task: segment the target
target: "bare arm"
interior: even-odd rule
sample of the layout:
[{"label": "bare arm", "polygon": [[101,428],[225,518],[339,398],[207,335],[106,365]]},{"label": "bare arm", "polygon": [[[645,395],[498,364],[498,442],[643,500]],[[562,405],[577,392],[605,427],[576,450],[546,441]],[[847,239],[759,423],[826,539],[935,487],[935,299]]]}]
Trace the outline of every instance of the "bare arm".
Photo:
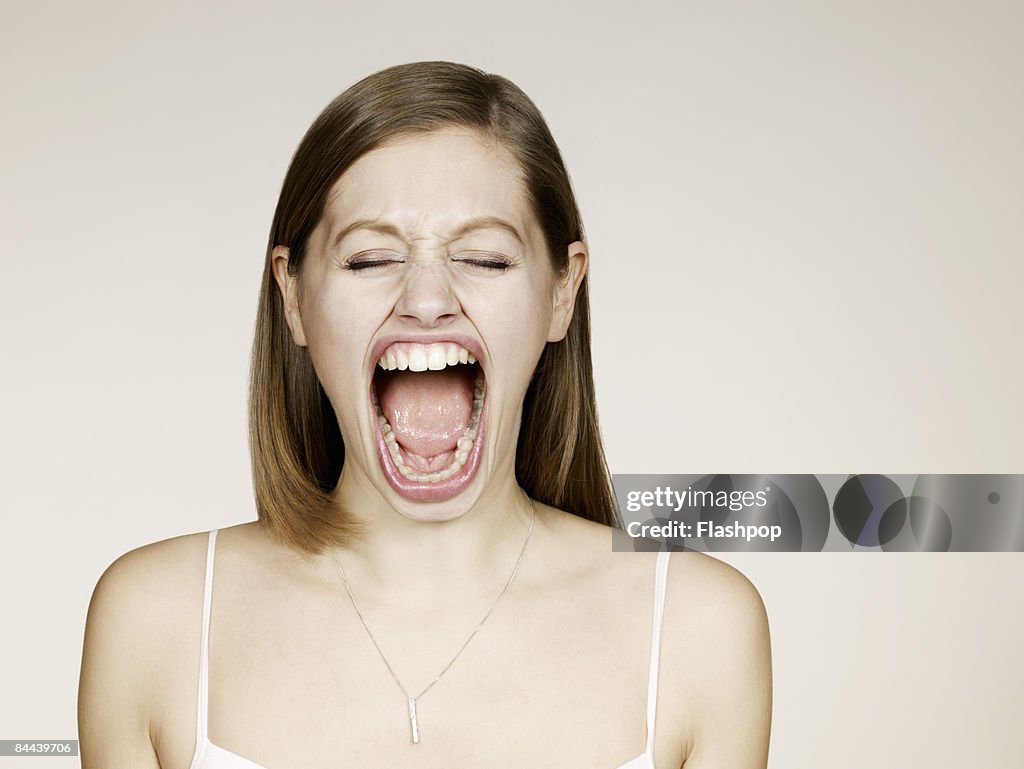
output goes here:
[{"label": "bare arm", "polygon": [[724,567],[716,581],[716,601],[701,612],[702,650],[696,702],[700,711],[692,714],[697,721],[692,749],[684,764],[685,769],[763,769],[767,768],[772,706],[772,672],[769,627],[764,605],[758,592],[746,577],[730,567]]},{"label": "bare arm", "polygon": [[153,644],[153,601],[147,594],[148,579],[144,568],[145,557],[134,550],[114,562],[102,575],[93,593],[87,618],[78,699],[78,719],[82,769],[159,769],[160,765],[150,737],[150,695],[155,677],[153,663],[159,651]]}]

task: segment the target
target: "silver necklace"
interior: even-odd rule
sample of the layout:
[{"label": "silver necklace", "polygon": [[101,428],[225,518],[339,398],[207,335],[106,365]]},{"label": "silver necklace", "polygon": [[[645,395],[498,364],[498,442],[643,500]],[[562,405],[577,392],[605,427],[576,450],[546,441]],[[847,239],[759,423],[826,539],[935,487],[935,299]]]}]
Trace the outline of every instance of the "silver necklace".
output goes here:
[{"label": "silver necklace", "polygon": [[332,555],[352,604],[358,617],[390,674],[407,699],[408,715],[410,722],[412,740],[413,744],[421,742],[417,710],[417,701],[444,675],[480,629],[509,587],[517,573],[532,532],[536,515],[536,510],[532,499],[529,499],[532,511],[529,529],[510,577],[490,608],[457,652],[432,681],[415,696],[410,695],[397,676],[361,613],[336,552],[332,550]]}]

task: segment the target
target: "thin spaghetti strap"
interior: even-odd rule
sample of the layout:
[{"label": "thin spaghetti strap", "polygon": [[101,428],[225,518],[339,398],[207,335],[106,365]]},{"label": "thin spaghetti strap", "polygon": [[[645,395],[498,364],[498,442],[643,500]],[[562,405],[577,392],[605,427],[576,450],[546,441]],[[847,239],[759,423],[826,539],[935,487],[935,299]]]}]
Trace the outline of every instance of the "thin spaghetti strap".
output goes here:
[{"label": "thin spaghetti strap", "polygon": [[661,631],[663,620],[668,568],[670,552],[666,550],[658,551],[655,572],[655,590],[653,610],[651,653],[649,672],[647,714],[647,741],[645,752],[653,761],[654,741],[654,732],[655,728],[660,650]]},{"label": "thin spaghetti strap", "polygon": [[199,684],[197,714],[196,747],[198,752],[201,745],[207,738],[208,708],[209,633],[213,579],[215,547],[216,538],[218,530],[213,528],[209,533],[207,558],[205,576],[204,599],[200,656]]}]

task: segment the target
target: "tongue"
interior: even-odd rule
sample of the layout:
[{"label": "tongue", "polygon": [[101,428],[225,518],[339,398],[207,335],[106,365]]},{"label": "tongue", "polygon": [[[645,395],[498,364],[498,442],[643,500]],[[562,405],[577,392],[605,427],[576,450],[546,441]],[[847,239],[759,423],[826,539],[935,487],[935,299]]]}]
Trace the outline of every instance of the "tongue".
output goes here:
[{"label": "tongue", "polygon": [[473,386],[473,370],[465,365],[434,371],[414,372],[404,371],[390,372],[381,375],[377,384],[378,402],[394,433],[397,441],[403,449],[425,458],[455,450],[458,440],[469,423],[472,408]]}]

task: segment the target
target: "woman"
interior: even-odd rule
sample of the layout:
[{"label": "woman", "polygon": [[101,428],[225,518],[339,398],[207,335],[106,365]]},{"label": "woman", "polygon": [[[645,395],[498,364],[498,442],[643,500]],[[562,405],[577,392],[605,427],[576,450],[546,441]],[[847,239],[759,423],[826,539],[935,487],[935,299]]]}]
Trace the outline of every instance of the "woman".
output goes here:
[{"label": "woman", "polygon": [[664,768],[763,767],[767,759],[771,688],[767,623],[758,592],[733,568],[700,553],[613,554],[610,534],[618,518],[597,429],[590,361],[586,276],[588,253],[566,169],[538,110],[516,86],[502,78],[449,62],[424,62],[382,70],[349,88],[316,119],[297,151],[282,187],[267,254],[253,357],[249,411],[258,521],[149,545],[122,556],[102,575],[89,608],[79,701],[80,735],[84,768],[214,769],[359,766]]}]

